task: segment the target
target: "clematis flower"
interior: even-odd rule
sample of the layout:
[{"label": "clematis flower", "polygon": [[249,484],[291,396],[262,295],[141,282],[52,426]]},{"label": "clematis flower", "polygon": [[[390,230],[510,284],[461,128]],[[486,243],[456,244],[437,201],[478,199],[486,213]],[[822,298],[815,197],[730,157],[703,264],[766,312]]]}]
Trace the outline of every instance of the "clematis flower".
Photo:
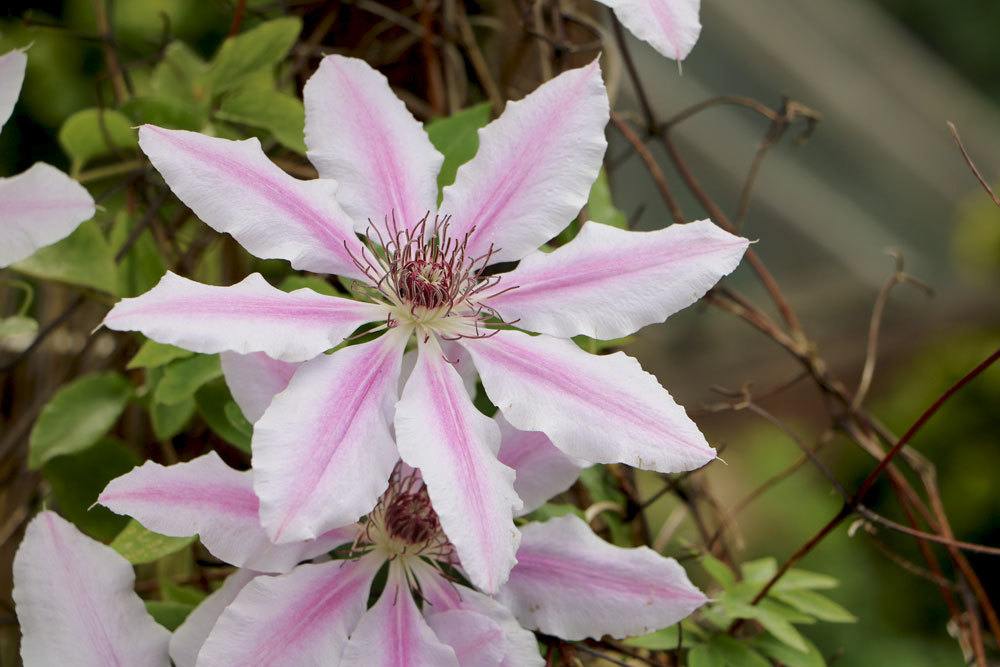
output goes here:
[{"label": "clematis flower", "polygon": [[82,534],[72,525],[51,511],[43,511],[30,522],[14,559],[13,572],[13,597],[22,634],[21,655],[25,667],[48,667],[54,665],[93,667],[140,665],[152,667],[169,667],[168,650],[169,632],[154,621],[133,589],[135,577],[132,565],[112,549]]},{"label": "clematis flower", "polygon": [[696,43],[701,31],[699,16],[701,0],[596,0],[612,9],[617,19],[638,38],[650,44],[662,55],[680,62],[688,56]]},{"label": "clematis flower", "polygon": [[[29,256],[39,249],[65,238],[81,223],[94,215],[95,205],[89,193],[80,184],[52,166],[39,162],[24,172],[12,177],[0,178],[0,269]],[[0,56],[0,130],[11,116],[24,79],[27,57],[24,51],[14,50]]]},{"label": "clematis flower", "polygon": [[[353,278],[359,300],[321,295],[306,288],[285,294],[256,274],[231,287],[206,286],[169,273],[149,293],[118,303],[104,320],[111,329],[140,331],[150,338],[200,352],[262,353],[278,361],[303,363],[256,423],[252,442],[255,491],[268,538],[280,544],[312,539],[367,514],[383,492],[398,458],[420,471],[443,527],[474,584],[495,593],[512,566],[519,536],[510,520],[520,507],[512,470],[496,459],[501,429],[475,409],[459,371],[474,365],[491,400],[516,429],[543,432],[569,456],[593,462],[622,462],[667,473],[694,469],[716,455],[695,425],[658,382],[627,355],[590,356],[568,339],[580,334],[603,339],[622,337],[688,306],[737,265],[748,243],[703,221],[640,234],[587,222],[573,241],[549,254],[535,250],[565,227],[584,205],[605,153],[609,104],[597,63],[561,74],[516,103],[480,132],[480,149],[437,201],[436,175],[443,158],[382,76],[361,60],[329,55],[305,87],[306,143],[321,178],[309,182],[291,178],[265,157],[257,140],[233,141],[146,125],[139,129],[140,145],[176,195],[210,226],[231,235],[258,257],[288,259],[295,268]],[[379,338],[323,354],[366,323],[375,323]],[[413,337],[419,354],[400,393],[403,352]],[[516,262],[516,269],[496,274],[497,263]]]},{"label": "clematis flower", "polygon": [[[169,652],[177,667],[326,664],[405,667],[410,665],[520,667],[543,664],[531,629],[573,640],[608,635],[619,637],[644,634],[677,622],[705,603],[705,597],[690,583],[680,565],[646,548],[624,549],[605,543],[575,515],[524,525],[516,565],[495,600],[458,581],[453,573],[468,574],[441,526],[419,473],[401,463],[392,475],[388,489],[369,516],[330,539],[328,549],[340,543],[337,560],[320,559],[293,567],[285,561],[281,575],[269,576],[247,569],[238,570],[194,611],[172,636]],[[256,537],[219,544],[219,533],[234,534],[264,534],[253,513],[233,512],[232,480],[244,474],[229,469],[212,453],[186,463],[165,467],[149,462],[111,483],[98,501],[116,512],[129,514],[151,529],[179,536],[198,531],[210,552],[232,563],[248,563],[256,554]],[[515,465],[533,459],[532,467],[552,468],[563,455],[542,435],[508,431],[499,456]],[[567,488],[564,477],[545,475],[531,481],[540,502]],[[319,548],[292,544],[285,547],[316,556]],[[380,592],[375,583],[379,570],[388,573]],[[366,606],[373,593],[378,593],[372,607]]]}]

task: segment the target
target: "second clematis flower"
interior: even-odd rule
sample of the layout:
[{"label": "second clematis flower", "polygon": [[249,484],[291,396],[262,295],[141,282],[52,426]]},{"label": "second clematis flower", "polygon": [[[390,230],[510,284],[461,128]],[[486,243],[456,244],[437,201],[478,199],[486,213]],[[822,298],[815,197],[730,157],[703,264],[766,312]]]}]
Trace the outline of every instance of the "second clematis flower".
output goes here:
[{"label": "second clematis flower", "polygon": [[[256,423],[252,442],[255,491],[260,500],[260,517],[270,539],[279,544],[314,539],[367,513],[383,493],[398,459],[419,470],[440,521],[474,584],[495,593],[514,564],[519,536],[510,519],[522,504],[514,490],[514,471],[497,460],[500,428],[475,408],[461,378],[474,366],[489,397],[514,428],[545,433],[566,455],[592,462],[620,462],[664,472],[690,471],[716,455],[696,426],[653,376],[626,354],[589,355],[568,339],[578,334],[605,339],[622,337],[690,305],[737,265],[749,242],[702,221],[651,232],[628,232],[588,221],[574,240],[550,253],[535,250],[564,229],[585,204],[604,157],[609,106],[598,63],[563,73],[516,103],[480,132],[480,148],[438,200],[437,173],[444,159],[381,75],[361,60],[329,55],[305,86],[306,140],[319,180],[294,180],[266,158],[257,140],[233,141],[144,125],[139,143],[176,195],[210,226],[232,236],[257,257],[288,259],[294,268],[354,278],[360,300],[321,295],[305,288],[286,295],[255,274],[230,287],[206,286],[169,273],[150,293],[118,303],[104,321],[110,329],[140,331],[155,340],[200,352],[262,353],[281,362],[304,362]],[[379,338],[324,354],[367,323],[376,323]],[[400,392],[403,352],[414,337],[419,351],[413,369]]]}]

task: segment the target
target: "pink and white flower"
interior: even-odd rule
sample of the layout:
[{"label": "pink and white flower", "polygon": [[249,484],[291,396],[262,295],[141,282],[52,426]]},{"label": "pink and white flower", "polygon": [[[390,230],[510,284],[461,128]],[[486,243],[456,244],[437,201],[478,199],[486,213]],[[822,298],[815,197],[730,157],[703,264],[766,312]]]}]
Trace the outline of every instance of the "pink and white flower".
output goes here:
[{"label": "pink and white flower", "polygon": [[[623,549],[603,542],[575,515],[524,525],[516,564],[495,600],[457,581],[452,573],[468,574],[443,529],[418,472],[400,463],[374,510],[359,523],[329,536],[322,548],[318,543],[280,545],[307,559],[338,546],[336,560],[322,559],[293,567],[289,559],[266,572],[286,572],[272,577],[249,569],[238,570],[179,627],[170,642],[170,655],[178,667],[327,664],[406,667],[410,665],[520,667],[542,664],[533,634],[524,628],[571,639],[644,634],[677,622],[705,603],[705,596],[690,583],[680,565],[645,548]],[[149,462],[111,483],[98,501],[117,512],[130,514],[151,529],[177,536],[199,532],[207,549],[233,564],[259,562],[261,528],[252,512],[228,510],[234,506],[232,480],[239,475],[210,455],[166,468]],[[510,430],[499,455],[510,461],[529,461],[520,452],[529,440],[536,445],[528,471],[548,457],[565,457],[540,434],[519,434]],[[565,480],[550,474],[531,483],[542,501],[566,488]],[[387,566],[387,580],[372,608],[367,608],[376,574]],[[198,506],[206,517],[197,520],[191,512]],[[221,535],[242,535],[244,539],[218,540]]]},{"label": "pink and white flower", "polygon": [[699,18],[701,0],[596,0],[612,9],[617,19],[638,38],[650,44],[662,55],[679,62],[684,60],[690,53],[697,41],[702,27]]},{"label": "pink and white flower", "polygon": [[[141,147],[178,197],[215,230],[229,233],[258,257],[288,259],[295,268],[352,277],[359,300],[321,295],[305,288],[286,295],[255,274],[230,287],[207,286],[168,273],[148,294],[118,303],[104,321],[111,329],[140,331],[151,338],[199,352],[261,353],[282,362],[303,362],[256,423],[253,438],[254,487],[268,538],[280,544],[314,539],[367,513],[382,494],[398,458],[419,469],[440,520],[475,585],[495,593],[514,564],[518,538],[510,519],[520,508],[513,471],[497,459],[501,429],[474,407],[460,372],[474,365],[491,400],[516,429],[544,432],[566,455],[593,462],[619,462],[669,473],[697,468],[713,458],[716,452],[657,380],[626,355],[590,356],[568,339],[579,334],[605,339],[624,336],[688,306],[737,265],[748,243],[704,221],[648,232],[630,232],[588,222],[572,242],[550,253],[534,250],[564,228],[584,205],[604,156],[608,101],[597,63],[561,74],[516,103],[480,132],[480,150],[437,201],[436,175],[442,161],[423,129],[391,91],[385,78],[360,60],[329,55],[305,87],[306,141],[321,178],[310,182],[293,179],[266,158],[257,140],[233,141],[144,125],[139,131]],[[360,326],[374,321],[381,337],[325,355]],[[403,350],[414,337],[418,351],[412,372],[400,392]],[[496,262],[519,261],[517,268],[494,274]]]},{"label": "pink and white flower", "polygon": [[[81,185],[59,170],[40,161],[24,172],[12,177],[0,178],[0,269],[29,256],[39,249],[65,238],[83,222],[94,215],[95,205],[89,193]],[[27,61],[26,53],[21,50],[14,50],[0,56],[0,130],[11,116],[23,83]]]},{"label": "pink and white flower", "polygon": [[43,511],[30,522],[15,557],[13,568],[13,597],[22,634],[21,655],[25,667],[45,667],[56,665],[95,667],[138,665],[153,667],[169,667],[168,644],[170,633],[155,622],[134,590],[135,575],[131,564],[111,548],[82,534],[72,525],[51,511]]}]

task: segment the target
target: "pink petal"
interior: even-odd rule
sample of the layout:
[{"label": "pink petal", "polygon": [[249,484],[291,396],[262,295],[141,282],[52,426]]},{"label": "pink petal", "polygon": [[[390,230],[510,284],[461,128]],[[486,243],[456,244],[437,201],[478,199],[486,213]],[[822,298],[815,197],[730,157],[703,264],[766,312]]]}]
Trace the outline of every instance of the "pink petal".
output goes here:
[{"label": "pink petal", "polygon": [[169,130],[145,124],[139,131],[139,144],[176,195],[202,220],[217,231],[230,234],[251,253],[265,259],[286,259],[297,269],[361,278],[349,254],[359,256],[361,246],[353,232],[353,222],[335,201],[336,184],[327,180],[301,181],[288,175],[267,158],[256,138],[240,141],[233,141],[180,130]]},{"label": "pink petal", "polygon": [[27,60],[27,55],[23,50],[15,49],[0,56],[0,130],[11,116],[20,93],[24,78]]},{"label": "pink petal", "polygon": [[39,249],[63,239],[78,227],[80,223],[94,216],[95,203],[85,188],[65,174],[52,166],[39,162],[20,174],[7,178],[0,178],[0,269],[29,256]]},{"label": "pink petal", "polygon": [[285,389],[299,365],[276,360],[260,352],[243,355],[233,352],[223,352],[220,356],[222,368],[226,382],[234,399],[249,422],[254,423],[261,417],[275,395]]},{"label": "pink petal", "polygon": [[259,574],[251,570],[241,569],[228,576],[222,586],[206,598],[192,611],[181,625],[174,631],[169,644],[170,656],[176,667],[195,667],[198,655],[220,616],[247,584]]},{"label": "pink petal", "polygon": [[384,76],[360,59],[333,55],[325,57],[304,88],[308,155],[322,177],[336,180],[340,186],[337,195],[338,201],[355,220],[360,232],[367,226],[369,219],[380,224],[393,213],[399,225],[410,227],[436,209],[438,190],[436,177],[444,158],[433,146],[423,128],[394,94]]},{"label": "pink petal", "polygon": [[281,543],[312,538],[325,531],[351,523],[373,508],[385,488],[398,456],[389,424],[398,395],[397,391],[403,348],[411,331],[400,326],[372,342],[347,347],[302,365],[285,391],[278,395],[255,427],[252,442],[255,491],[261,500],[261,520],[272,540]]},{"label": "pink petal", "polygon": [[501,433],[501,442],[498,458],[501,462],[515,470],[516,476],[514,488],[524,505],[520,513],[525,514],[543,505],[547,500],[569,488],[575,482],[586,463],[569,457],[552,444],[551,440],[543,433],[535,431],[521,431],[516,429],[501,415],[496,415]]},{"label": "pink petal", "polygon": [[340,667],[458,667],[459,663],[453,650],[439,640],[423,618],[412,597],[404,572],[398,564],[391,564],[385,588],[375,605],[363,615],[357,627],[352,633],[340,660]]},{"label": "pink petal", "polygon": [[372,579],[383,561],[375,556],[357,560],[339,560],[300,566],[290,573],[275,577],[259,577],[247,584],[222,614],[199,654],[198,667],[230,667],[235,666],[298,667],[336,664],[350,633],[364,612]]},{"label": "pink petal", "polygon": [[650,44],[663,56],[679,61],[683,60],[688,56],[698,39],[702,28],[699,18],[700,0],[597,0],[603,4],[612,8],[618,20],[638,38]]},{"label": "pink petal", "polygon": [[568,71],[547,82],[519,102],[510,102],[500,117],[481,130],[478,153],[472,160],[459,168],[455,183],[444,190],[441,212],[451,215],[451,234],[459,238],[475,229],[468,250],[468,256],[479,256],[494,247],[494,261],[517,260],[553,237],[568,225],[587,200],[591,186],[599,171],[606,147],[604,129],[609,117],[609,104],[597,60],[588,66]]},{"label": "pink petal", "polygon": [[475,408],[456,370],[450,367],[435,339],[421,340],[418,360],[397,407],[395,425],[400,456],[408,464],[419,469],[445,533],[455,548],[463,567],[477,586],[492,594],[506,577],[513,564],[517,541],[517,532],[513,524],[513,512],[521,508],[521,502],[513,488],[514,472],[496,459],[500,437],[497,425]]},{"label": "pink petal", "polygon": [[105,667],[129,667],[133,665],[168,666],[169,632],[154,621],[133,589],[135,578],[132,566],[112,549],[83,535],[72,525],[51,511],[44,511],[31,521],[15,557],[13,568],[14,585],[13,596],[22,633],[21,656],[27,666],[62,665]]},{"label": "pink petal", "polygon": [[171,536],[199,535],[202,542],[213,555],[230,564],[263,572],[287,572],[300,562],[329,551],[339,545],[353,541],[357,530],[351,527],[333,530],[314,540],[275,545],[267,537],[259,521],[259,502],[253,490],[251,472],[240,472],[229,467],[213,451],[194,460],[165,467],[150,461],[109,483],[97,501],[117,513],[130,515],[152,531]]},{"label": "pink petal", "polygon": [[472,611],[462,610],[452,610],[428,615],[427,622],[437,639],[450,647],[457,658],[457,663],[463,667],[499,667],[505,656],[504,636],[502,629],[488,617]]},{"label": "pink petal", "polygon": [[569,640],[578,640],[588,637],[598,639],[605,634],[617,638],[645,634],[674,624],[687,616],[706,602],[706,597],[690,583],[682,567],[674,560],[663,557],[646,547],[627,549],[614,546],[600,539],[577,516],[567,515],[541,523],[531,523],[522,528],[523,539],[518,554],[518,564],[496,599],[512,611],[522,625]]},{"label": "pink petal", "polygon": [[156,341],[203,353],[230,351],[241,353],[263,352],[273,358],[290,362],[305,361],[335,346],[362,324],[382,319],[386,311],[380,306],[338,297],[321,295],[305,287],[287,294],[269,285],[260,274],[251,274],[237,284],[227,287],[204,285],[168,272],[153,289],[135,298],[123,299],[105,316],[104,325],[111,329],[122,331],[139,331]]},{"label": "pink petal", "polygon": [[504,293],[489,302],[507,321],[518,320],[518,327],[564,338],[582,334],[603,340],[626,336],[649,324],[662,322],[671,315],[695,302],[722,277],[735,269],[749,243],[706,220],[687,224],[676,224],[654,232],[631,232],[592,222],[587,223],[572,242],[550,253],[535,252],[525,257],[514,271],[504,275],[501,285],[518,287]]},{"label": "pink petal", "polygon": [[534,337],[515,331],[502,331],[492,337],[480,339],[462,339],[462,344],[472,355],[487,393],[511,424],[522,430],[543,432],[566,454],[588,461],[602,463],[621,462],[640,468],[666,472],[677,472],[698,468],[714,458],[715,453],[696,426],[653,376],[642,370],[637,361],[621,352],[604,356],[589,355],[571,342],[542,335]]}]

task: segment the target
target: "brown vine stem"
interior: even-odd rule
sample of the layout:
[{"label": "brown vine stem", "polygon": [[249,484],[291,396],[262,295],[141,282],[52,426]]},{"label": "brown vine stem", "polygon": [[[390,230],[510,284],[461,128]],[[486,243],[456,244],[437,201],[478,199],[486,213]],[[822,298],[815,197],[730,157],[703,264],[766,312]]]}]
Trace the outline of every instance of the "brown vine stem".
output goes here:
[{"label": "brown vine stem", "polygon": [[686,219],[677,201],[671,192],[664,173],[660,168],[654,157],[642,140],[619,113],[613,112],[610,119],[616,128],[629,143],[644,162],[675,223],[685,223]]},{"label": "brown vine stem", "polygon": [[963,143],[959,134],[957,128],[953,122],[948,121],[947,124],[952,135],[956,143],[959,148],[966,163],[977,180],[990,197],[995,204],[1000,208],[1000,199],[982,175]]}]

